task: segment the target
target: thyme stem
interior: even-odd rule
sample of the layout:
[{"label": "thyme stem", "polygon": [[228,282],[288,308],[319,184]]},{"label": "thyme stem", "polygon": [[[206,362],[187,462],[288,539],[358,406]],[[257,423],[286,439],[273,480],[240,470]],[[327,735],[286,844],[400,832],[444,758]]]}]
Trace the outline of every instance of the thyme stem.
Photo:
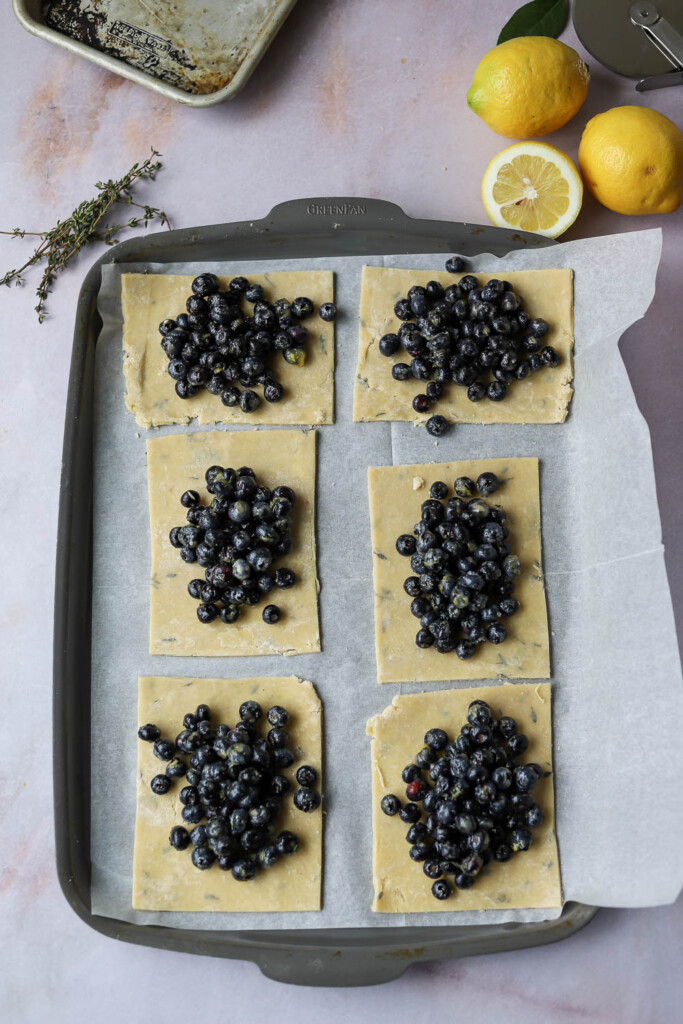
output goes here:
[{"label": "thyme stem", "polygon": [[[54,278],[87,243],[98,240],[113,246],[117,240],[116,235],[121,229],[146,226],[155,219],[171,228],[168,218],[162,210],[135,202],[132,198],[132,190],[136,181],[153,178],[162,165],[158,158],[161,154],[152,149],[149,157],[141,164],[136,163],[121,179],[95,183],[99,193],[93,198],[80,203],[65,221],[58,221],[54,227],[44,232],[31,232],[18,228],[0,233],[20,238],[30,235],[41,239],[30,258],[20,267],[6,272],[0,279],[0,284],[24,284],[24,271],[41,262],[46,261],[36,293],[38,300],[35,310],[41,323],[46,317],[46,301]],[[116,203],[142,209],[142,214],[130,217],[125,224],[108,223],[104,220]]]}]

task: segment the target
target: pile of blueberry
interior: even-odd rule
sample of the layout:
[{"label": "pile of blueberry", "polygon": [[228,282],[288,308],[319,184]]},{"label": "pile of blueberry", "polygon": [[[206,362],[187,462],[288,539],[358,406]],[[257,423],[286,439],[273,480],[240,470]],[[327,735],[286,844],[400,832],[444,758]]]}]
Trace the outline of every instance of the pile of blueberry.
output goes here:
[{"label": "pile of blueberry", "polygon": [[[139,739],[154,743],[154,755],[166,765],[165,773],[155,776],[151,782],[152,791],[158,795],[167,794],[176,779],[184,781],[179,796],[185,826],[173,826],[169,838],[171,846],[180,851],[192,846],[191,862],[201,871],[216,864],[221,870],[230,870],[236,880],[247,881],[255,877],[258,870],[273,867],[280,857],[294,854],[299,848],[297,837],[290,831],[276,831],[284,799],[291,789],[290,780],[281,773],[292,765],[295,756],[287,745],[289,737],[285,729],[289,719],[286,709],[280,706],[270,707],[265,718],[270,727],[265,736],[260,735],[259,723],[263,718],[263,710],[256,700],[247,700],[239,708],[240,721],[232,728],[224,724],[213,724],[211,710],[207,705],[199,705],[195,711],[184,716],[182,730],[174,741],[162,738],[158,727],[150,723],[138,729]],[[295,773],[300,786],[292,801],[299,811],[314,812],[320,805],[320,794],[315,788],[317,771],[305,764]]]},{"label": "pile of blueberry", "polygon": [[506,862],[516,853],[527,851],[533,842],[532,830],[544,822],[543,811],[530,794],[544,773],[536,763],[519,764],[518,759],[528,748],[528,738],[519,732],[515,719],[505,716],[495,719],[487,702],[476,700],[469,705],[466,724],[454,742],[449,742],[446,732],[437,728],[429,730],[424,737],[425,746],[402,772],[407,802],[404,806],[394,794],[386,795],[381,802],[381,810],[390,817],[397,814],[409,827],[406,835],[411,859],[422,864],[424,873],[431,882],[434,898],[445,900],[453,893],[453,887],[447,876],[453,876],[454,886],[462,890],[470,888],[484,868],[493,861]]},{"label": "pile of blueberry", "polygon": [[[399,299],[394,306],[395,316],[403,322],[397,333],[387,333],[380,339],[379,350],[385,357],[394,357],[402,348],[410,358],[410,362],[396,362],[392,368],[393,378],[400,381],[416,380],[426,382],[425,393],[414,396],[413,407],[417,413],[426,413],[443,396],[446,386],[452,382],[467,389],[468,400],[477,402],[485,398],[495,402],[502,401],[515,381],[522,380],[543,367],[556,367],[560,361],[558,352],[542,341],[550,326],[541,318],[533,319],[524,311],[522,299],[505,280],[491,279],[481,289],[475,276],[467,275],[445,289],[438,281],[429,281],[425,287],[411,286],[406,298]],[[449,425],[442,415],[434,415],[426,422],[427,431],[434,436],[440,436]],[[461,257],[452,257],[446,263],[447,272],[458,273],[466,268]]]},{"label": "pile of blueberry", "polygon": [[[162,337],[161,345],[169,360],[168,373],[175,382],[176,394],[183,399],[193,398],[202,388],[219,397],[226,407],[239,406],[244,413],[253,412],[262,402],[255,388],[260,387],[267,402],[274,403],[282,400],[284,389],[270,363],[278,351],[290,365],[304,366],[308,329],[299,322],[314,314],[313,302],[304,296],[290,302],[283,298],[271,303],[265,300],[262,286],[250,283],[245,277],[235,277],[230,282],[227,291],[220,291],[218,276],[207,272],[192,281],[192,293],[186,301],[186,312],[173,319],[166,319],[158,326]],[[336,307],[331,302],[319,306],[319,316],[327,322],[336,319]],[[254,306],[250,316],[245,313],[240,304],[241,296]]]},{"label": "pile of blueberry", "polygon": [[[248,467],[235,469],[212,466],[205,473],[207,491],[214,496],[209,506],[202,505],[199,493],[191,489],[182,494],[180,502],[187,510],[187,525],[173,527],[169,536],[172,546],[179,549],[180,557],[187,563],[198,563],[205,571],[204,579],[192,579],[187,587],[190,596],[199,601],[197,615],[201,623],[210,623],[218,617],[226,624],[237,622],[244,607],[258,604],[273,588],[288,589],[296,584],[296,574],[289,568],[273,569],[274,561],[292,551],[292,513],[296,499],[295,492],[288,486],[279,486],[272,490],[258,483],[254,471]],[[268,604],[261,615],[267,624],[277,623],[282,616],[278,605]]]},{"label": "pile of blueberry", "polygon": [[494,473],[484,472],[478,478],[476,484],[468,477],[458,477],[454,484],[454,497],[448,498],[448,486],[442,482],[432,483],[429,499],[421,503],[421,521],[414,526],[413,533],[399,536],[395,546],[400,555],[410,557],[413,574],[404,581],[404,589],[411,599],[411,613],[421,621],[415,644],[422,649],[432,647],[441,654],[454,652],[462,659],[473,657],[480,643],[500,644],[507,638],[507,630],[501,620],[516,613],[520,603],[514,598],[515,580],[521,570],[519,559],[511,551],[504,507],[483,501],[499,488],[499,479]]}]

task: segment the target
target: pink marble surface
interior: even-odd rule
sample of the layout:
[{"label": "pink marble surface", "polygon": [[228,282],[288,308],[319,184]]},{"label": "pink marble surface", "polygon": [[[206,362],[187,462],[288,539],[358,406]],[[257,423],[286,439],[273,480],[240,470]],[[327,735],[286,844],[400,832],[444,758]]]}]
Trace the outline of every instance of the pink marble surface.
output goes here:
[{"label": "pink marble surface", "polygon": [[[0,784],[4,849],[0,879],[0,1017],[7,1022],[180,1020],[194,1011],[198,989],[213,1007],[222,1004],[239,1019],[293,1021],[368,1019],[411,1021],[433,1012],[445,1019],[521,1022],[671,1022],[680,1018],[683,900],[670,907],[637,911],[605,910],[582,934],[553,947],[413,968],[390,986],[371,990],[307,990],[275,985],[249,964],[215,961],[125,945],[91,932],[69,909],[57,885],[53,860],[51,769],[51,633],[53,570],[62,431],[74,306],[84,272],[98,253],[95,247],[64,276],[50,302],[51,319],[40,328],[35,321],[31,286],[2,292],[3,387],[0,450],[4,582],[0,595],[4,724]],[[464,99],[473,68],[515,5],[509,0],[410,3],[393,0],[302,0],[243,94],[231,104],[203,111],[188,110],[100,70],[24,33],[5,4],[0,17],[3,92],[0,227],[46,228],[83,198],[96,179],[122,173],[153,145],[164,153],[165,168],[148,196],[182,226],[263,216],[276,202],[303,196],[358,195],[391,199],[413,216],[483,221],[478,184],[489,158],[506,144],[468,112]],[[683,610],[683,476],[680,455],[683,426],[680,268],[683,263],[683,211],[665,218],[620,219],[588,199],[570,238],[663,224],[665,243],[656,299],[645,320],[633,327],[621,342],[639,402],[652,430],[668,564],[679,621]],[[613,105],[636,102],[655,107],[681,123],[681,88],[637,96],[630,81],[611,75],[590,59],[594,78],[581,115],[550,140],[574,155],[587,116]],[[0,238],[3,271],[28,252],[28,242]]]}]

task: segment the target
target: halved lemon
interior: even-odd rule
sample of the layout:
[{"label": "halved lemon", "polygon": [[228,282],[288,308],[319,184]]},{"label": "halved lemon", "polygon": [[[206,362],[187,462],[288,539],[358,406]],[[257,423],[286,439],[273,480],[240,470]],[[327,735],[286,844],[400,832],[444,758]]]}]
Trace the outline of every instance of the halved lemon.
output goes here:
[{"label": "halved lemon", "polygon": [[583,192],[582,179],[572,160],[559,149],[544,143],[520,142],[501,151],[488,165],[482,181],[482,199],[489,218],[497,226],[533,232],[554,238],[566,231],[576,219],[581,208]]}]

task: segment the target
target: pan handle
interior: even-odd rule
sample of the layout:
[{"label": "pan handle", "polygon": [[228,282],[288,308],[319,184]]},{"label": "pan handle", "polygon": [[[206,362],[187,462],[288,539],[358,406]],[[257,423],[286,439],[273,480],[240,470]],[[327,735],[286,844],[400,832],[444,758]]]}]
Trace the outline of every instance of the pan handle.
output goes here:
[{"label": "pan handle", "polygon": [[387,953],[374,955],[366,949],[346,949],[338,950],[328,947],[300,950],[295,947],[287,951],[275,950],[258,958],[257,964],[263,975],[277,982],[318,987],[360,987],[387,983],[400,977],[411,964],[410,955],[393,957]]},{"label": "pan handle", "polygon": [[302,222],[317,226],[324,230],[334,230],[354,228],[367,229],[370,223],[373,228],[382,225],[391,225],[394,229],[411,224],[412,221],[397,204],[385,200],[356,197],[315,197],[286,201],[275,206],[261,223],[284,231],[291,230],[301,231]]}]

